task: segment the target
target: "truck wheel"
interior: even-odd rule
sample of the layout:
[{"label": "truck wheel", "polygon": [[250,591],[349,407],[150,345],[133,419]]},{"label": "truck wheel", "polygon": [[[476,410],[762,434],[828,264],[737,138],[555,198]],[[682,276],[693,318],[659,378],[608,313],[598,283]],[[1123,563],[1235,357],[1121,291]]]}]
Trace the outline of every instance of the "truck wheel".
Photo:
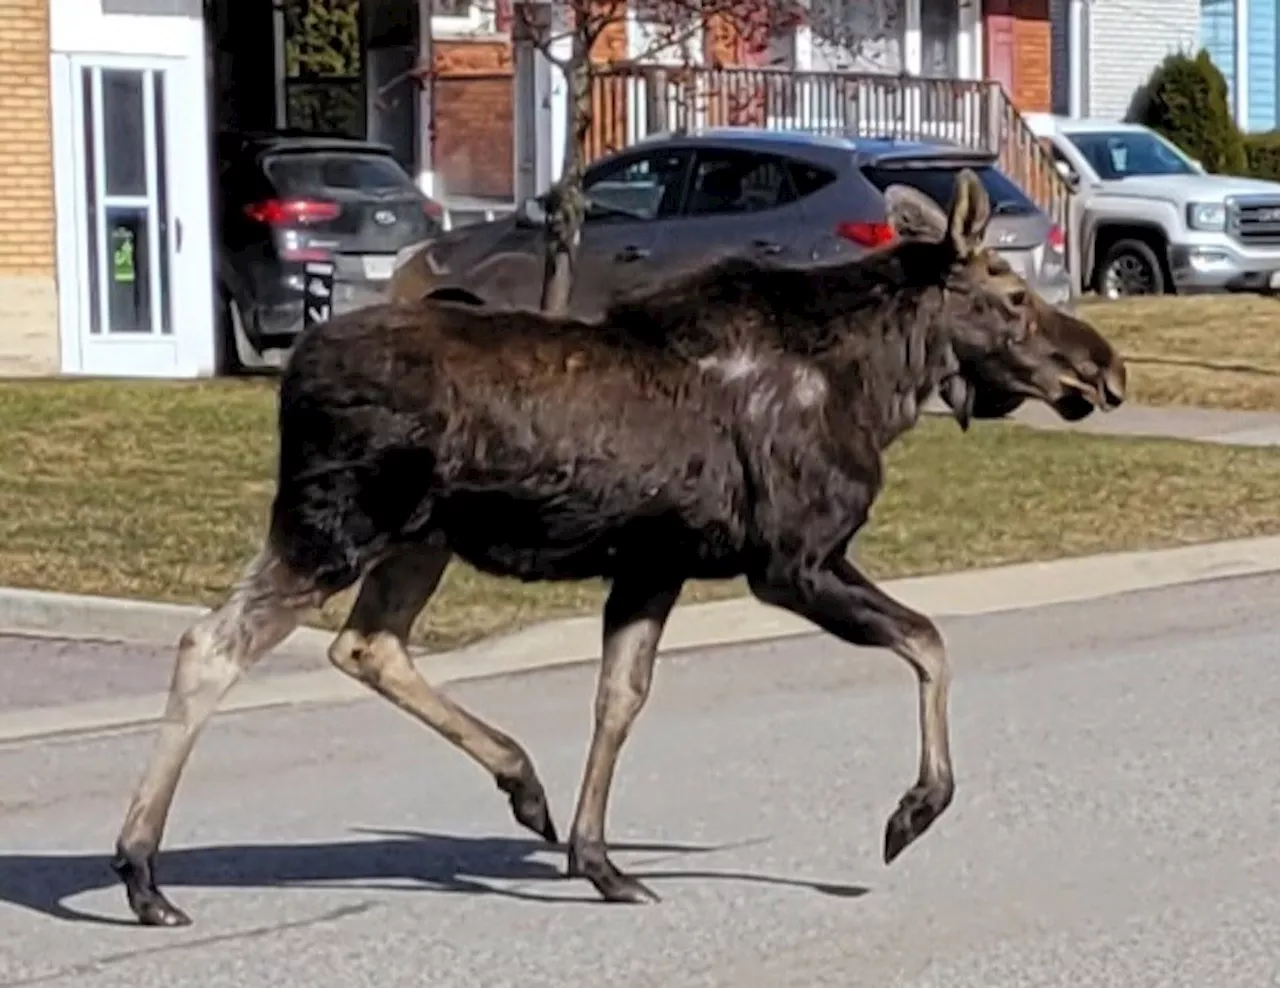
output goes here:
[{"label": "truck wheel", "polygon": [[1112,300],[1134,296],[1163,294],[1166,289],[1164,273],[1159,259],[1150,244],[1138,239],[1121,239],[1112,244],[1105,254],[1096,276],[1098,294]]}]

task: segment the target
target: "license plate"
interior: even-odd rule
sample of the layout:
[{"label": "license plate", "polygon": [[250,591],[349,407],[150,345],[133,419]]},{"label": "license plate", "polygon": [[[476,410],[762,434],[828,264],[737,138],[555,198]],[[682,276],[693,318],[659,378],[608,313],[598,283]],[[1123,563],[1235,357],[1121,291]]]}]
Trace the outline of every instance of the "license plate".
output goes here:
[{"label": "license plate", "polygon": [[365,278],[369,280],[388,280],[392,277],[394,269],[395,255],[367,255],[362,258]]},{"label": "license plate", "polygon": [[1271,272],[1269,279],[1269,287],[1274,290],[1280,289],[1280,271]]}]

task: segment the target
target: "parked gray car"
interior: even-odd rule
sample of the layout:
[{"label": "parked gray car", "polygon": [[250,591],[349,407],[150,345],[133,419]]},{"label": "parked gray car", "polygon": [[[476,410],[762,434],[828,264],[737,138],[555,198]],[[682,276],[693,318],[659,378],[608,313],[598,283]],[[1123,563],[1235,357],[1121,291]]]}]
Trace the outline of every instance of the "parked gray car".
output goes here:
[{"label": "parked gray car", "polygon": [[[994,214],[986,240],[1047,300],[1060,306],[1072,301],[1062,232],[994,163],[994,155],[945,143],[853,138],[751,128],[720,128],[686,134],[653,136],[594,162],[584,176],[588,207],[569,310],[578,316],[596,316],[614,293],[717,254],[746,250],[785,261],[824,262],[858,256],[889,238],[883,191],[901,182],[926,194],[946,209],[959,168],[974,169],[991,197]],[[536,199],[522,203],[513,215],[441,234],[401,252],[391,290],[394,297],[447,297],[531,307],[538,306],[543,268],[542,202]]]}]

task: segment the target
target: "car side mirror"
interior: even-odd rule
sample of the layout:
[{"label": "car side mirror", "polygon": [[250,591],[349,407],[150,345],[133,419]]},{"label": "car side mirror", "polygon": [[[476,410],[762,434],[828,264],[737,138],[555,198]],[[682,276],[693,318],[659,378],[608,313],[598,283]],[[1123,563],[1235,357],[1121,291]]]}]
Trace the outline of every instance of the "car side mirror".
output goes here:
[{"label": "car side mirror", "polygon": [[1071,167],[1067,162],[1060,160],[1055,160],[1055,169],[1067,184],[1072,191],[1078,189],[1080,182],[1079,176]]},{"label": "car side mirror", "polygon": [[523,227],[539,227],[544,225],[546,221],[546,214],[542,204],[537,197],[531,197],[522,201],[516,209],[515,216],[517,225]]}]

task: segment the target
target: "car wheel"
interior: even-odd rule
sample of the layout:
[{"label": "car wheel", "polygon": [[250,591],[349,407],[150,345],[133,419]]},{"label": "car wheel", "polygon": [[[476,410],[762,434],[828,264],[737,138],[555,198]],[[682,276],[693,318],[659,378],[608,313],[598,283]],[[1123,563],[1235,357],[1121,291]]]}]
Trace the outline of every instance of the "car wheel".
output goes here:
[{"label": "car wheel", "polygon": [[1144,295],[1159,295],[1165,293],[1165,277],[1160,261],[1152,247],[1144,241],[1135,239],[1124,239],[1116,242],[1107,250],[1098,274],[1098,290],[1100,295],[1111,300]]}]

